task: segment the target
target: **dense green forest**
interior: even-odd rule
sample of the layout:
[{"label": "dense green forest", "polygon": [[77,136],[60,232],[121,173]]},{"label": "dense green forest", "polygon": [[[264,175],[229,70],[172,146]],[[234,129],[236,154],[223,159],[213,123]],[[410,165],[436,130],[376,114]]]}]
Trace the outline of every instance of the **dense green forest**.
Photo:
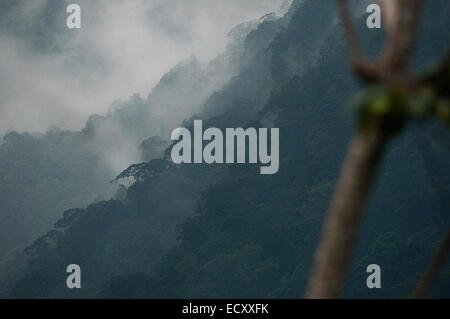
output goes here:
[{"label": "dense green forest", "polygon": [[[359,85],[350,73],[345,39],[333,2],[326,0],[295,0],[289,12],[283,17],[268,15],[255,26],[242,25],[234,30],[236,39],[223,54],[208,65],[202,65],[193,58],[178,65],[164,77],[147,99],[136,95],[118,105],[106,116],[93,116],[80,133],[51,129],[44,135],[8,133],[0,147],[0,188],[2,220],[0,224],[0,253],[7,250],[12,256],[0,256],[0,295],[15,298],[296,298],[303,295],[326,209],[354,128],[354,112],[350,100],[358,93]],[[406,297],[419,279],[449,226],[447,194],[450,190],[449,132],[440,122],[413,122],[389,147],[372,197],[345,293],[350,298]],[[180,125],[191,128],[195,119],[202,119],[205,127],[276,127],[280,129],[280,169],[277,175],[263,176],[253,165],[173,165],[170,160],[170,146],[163,152],[169,131]],[[421,71],[444,56],[450,33],[447,20],[450,8],[446,0],[428,1],[424,16],[414,69]],[[357,23],[366,52],[375,53],[381,48],[383,31],[365,29],[365,18],[361,16]],[[365,284],[366,266],[373,263],[381,265],[383,272],[383,289],[368,290]],[[66,265],[78,263],[82,270],[82,289],[70,290],[66,287]],[[450,297],[450,267],[447,263],[433,290],[433,297]],[[136,163],[119,173],[114,171],[121,162],[111,164],[104,158],[113,158],[130,149],[136,150]],[[154,104],[164,105],[165,114],[155,113]],[[21,243],[39,237],[22,252]],[[170,122],[160,120],[169,116]]]}]

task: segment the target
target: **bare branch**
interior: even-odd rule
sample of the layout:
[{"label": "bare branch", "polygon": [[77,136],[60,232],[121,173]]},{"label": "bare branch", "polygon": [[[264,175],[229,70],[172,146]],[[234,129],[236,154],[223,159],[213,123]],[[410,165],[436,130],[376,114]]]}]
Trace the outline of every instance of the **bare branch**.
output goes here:
[{"label": "bare branch", "polygon": [[347,38],[348,45],[351,55],[352,67],[355,73],[359,75],[362,79],[368,82],[375,81],[379,79],[378,70],[375,64],[372,63],[365,58],[362,50],[360,46],[358,36],[354,25],[349,6],[347,0],[338,0],[337,2],[342,21]]},{"label": "bare branch", "polygon": [[387,81],[406,82],[410,81],[410,76],[407,69],[414,48],[421,10],[423,6],[423,0],[381,0],[383,14],[388,36],[382,56],[379,60],[370,61],[366,59],[360,45],[347,0],[337,0],[338,6],[346,34],[352,62],[352,67],[362,80],[369,82],[380,82]]},{"label": "bare branch", "polygon": [[388,38],[386,47],[383,54],[382,63],[384,70],[391,74],[406,70],[410,61],[414,48],[423,4],[423,0],[381,0]]},{"label": "bare branch", "polygon": [[433,283],[439,273],[440,270],[444,264],[448,255],[450,251],[450,233],[449,231],[445,239],[442,243],[437,253],[434,257],[427,271],[424,275],[411,296],[411,298],[416,299],[422,299],[426,297],[430,291]]},{"label": "bare branch", "polygon": [[347,0],[338,0],[337,2],[341,17],[347,37],[348,45],[350,50],[351,56],[353,61],[358,61],[363,59],[363,53],[360,47],[358,38],[356,30],[354,26],[350,12],[349,6]]}]

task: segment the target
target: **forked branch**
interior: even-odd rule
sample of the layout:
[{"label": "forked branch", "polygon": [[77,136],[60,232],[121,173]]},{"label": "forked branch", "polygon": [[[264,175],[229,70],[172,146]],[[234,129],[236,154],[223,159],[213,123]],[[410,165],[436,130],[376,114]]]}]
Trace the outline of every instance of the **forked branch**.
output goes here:
[{"label": "forked branch", "polygon": [[[341,294],[364,212],[366,203],[379,165],[379,161],[391,136],[385,129],[388,125],[383,121],[390,120],[386,119],[380,121],[368,131],[360,131],[353,140],[331,203],[327,216],[321,241],[317,251],[310,281],[307,292],[307,298],[338,298]],[[380,58],[370,61],[365,58],[358,42],[357,33],[353,24],[347,0],[337,0],[350,48],[353,67],[360,78],[366,81],[379,83],[387,86],[391,85],[409,87],[411,82],[408,66],[414,47],[418,22],[422,4],[422,0],[383,0],[388,37],[384,52]]]}]

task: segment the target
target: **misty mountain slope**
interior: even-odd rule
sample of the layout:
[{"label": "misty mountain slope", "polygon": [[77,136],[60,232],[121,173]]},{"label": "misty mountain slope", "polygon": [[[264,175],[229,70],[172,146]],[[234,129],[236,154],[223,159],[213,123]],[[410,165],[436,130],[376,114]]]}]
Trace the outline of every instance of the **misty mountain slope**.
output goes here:
[{"label": "misty mountain slope", "polygon": [[[140,151],[147,152],[146,144],[141,142],[154,135],[161,135],[167,138],[173,128],[180,125],[182,120],[201,107],[206,98],[226,83],[253,52],[243,46],[248,33],[259,25],[261,21],[254,21],[251,28],[242,28],[233,32],[233,40],[226,51],[207,64],[202,64],[194,57],[177,65],[164,76],[146,99],[135,93],[128,101],[119,101],[113,104],[106,116],[92,115],[81,132],[65,132],[55,129],[43,135],[33,135],[11,133],[10,136],[20,136],[14,140],[7,136],[2,147],[4,151],[2,157],[10,159],[11,162],[4,162],[2,169],[9,172],[2,184],[4,193],[10,195],[9,200],[4,202],[2,225],[6,229],[3,233],[4,253],[9,254],[13,251],[18,252],[34,238],[48,230],[50,225],[61,216],[61,212],[71,207],[84,207],[102,194],[104,198],[109,198],[114,187],[108,183],[121,169],[134,161],[139,161],[141,157]],[[19,169],[24,178],[37,178],[39,182],[26,187],[20,187],[22,180],[5,179],[11,175],[18,175]],[[43,163],[44,167],[28,171],[24,170],[25,161],[17,161],[18,153],[30,158],[30,167],[32,162]],[[18,141],[24,136],[37,146],[35,147],[21,147]],[[42,186],[52,175],[58,175],[59,179],[46,189]],[[177,194],[177,186],[168,188],[158,187],[157,191],[167,190]],[[3,260],[9,270],[15,255]],[[16,205],[11,205],[10,202],[20,203],[21,209],[17,209]],[[172,224],[184,219],[173,217]],[[150,206],[143,206],[146,211],[152,210]],[[42,208],[34,203],[38,201],[42,203]],[[202,187],[207,187],[208,183],[204,180]],[[16,228],[17,232],[5,231]],[[173,208],[179,202],[173,201]],[[61,183],[71,187],[61,187]],[[22,222],[23,228],[17,228]],[[241,57],[245,52],[246,58]],[[73,175],[66,173],[73,171]],[[62,192],[67,188],[69,192]]]},{"label": "misty mountain slope", "polygon": [[[44,134],[18,134],[14,132],[5,136],[0,147],[0,193],[3,194],[0,225],[1,233],[0,268],[36,238],[47,232],[64,211],[73,207],[85,207],[96,199],[109,198],[114,194],[115,186],[109,183],[117,174],[130,164],[157,157],[163,157],[161,152],[148,157],[150,144],[141,143],[152,137],[161,136],[163,141],[168,141],[172,130],[180,125],[183,120],[191,116],[214,92],[218,91],[236,74],[239,67],[245,60],[242,56],[243,52],[250,53],[244,50],[244,41],[250,29],[243,28],[233,34],[233,40],[224,52],[208,63],[199,62],[194,56],[173,67],[160,81],[146,98],[134,93],[129,99],[113,103],[106,115],[92,115],[80,132],[65,131],[55,128]],[[261,22],[255,21],[253,29]]]},{"label": "misty mountain slope", "polygon": [[[0,269],[18,254],[37,237],[45,234],[60,217],[62,212],[73,207],[85,207],[98,198],[110,198],[114,193],[116,186],[109,183],[123,168],[134,162],[139,162],[145,149],[138,149],[143,140],[163,132],[167,133],[170,126],[175,124],[177,117],[173,116],[171,124],[163,121],[168,118],[168,113],[157,116],[149,112],[150,104],[135,94],[129,101],[123,103],[108,116],[92,116],[82,132],[71,132],[53,129],[42,135],[19,134],[15,132],[9,133],[3,138],[3,142],[0,146],[0,192],[1,196],[0,207],[1,216],[0,225]],[[159,90],[167,91],[167,86],[172,85],[171,92],[180,98],[177,102],[173,102],[171,112],[176,113],[176,104],[183,106],[182,101],[188,101],[187,91],[178,92],[173,81],[194,83],[194,79],[188,76],[193,72],[187,71],[187,75],[178,69],[163,79],[152,97],[160,102],[170,98],[156,91]],[[188,112],[186,108],[184,112],[178,112],[180,124],[183,117]],[[178,85],[178,88],[186,90],[186,86]],[[204,76],[201,81],[209,81]],[[211,81],[210,88],[215,82]]]},{"label": "misty mountain slope", "polygon": [[[326,209],[352,129],[349,113],[341,108],[355,89],[346,65],[340,62],[348,56],[341,34],[329,39],[327,47],[322,52],[322,63],[303,77],[294,79],[272,96],[261,116],[276,114],[275,127],[279,127],[282,134],[280,150],[283,155],[279,174],[272,177],[261,177],[255,172],[246,175],[236,174],[229,180],[211,188],[203,194],[196,216],[181,227],[181,244],[157,264],[150,273],[114,278],[99,296],[118,298],[141,297],[154,298],[235,298],[300,297],[307,282],[310,265],[320,232],[323,215]],[[346,293],[347,297],[406,297],[423,271],[449,225],[439,204],[439,190],[429,187],[430,177],[414,139],[418,129],[430,136],[448,134],[439,122],[419,127],[413,125],[391,147],[384,164],[369,211]],[[365,267],[375,261],[388,271],[383,280],[384,290],[370,292],[365,286]],[[433,18],[442,19],[446,14],[439,5],[430,8],[424,36],[445,39],[448,31],[444,28],[433,27]],[[448,192],[450,183],[448,167],[449,152],[438,143],[433,143],[433,149],[443,175],[443,189]],[[450,290],[450,269],[447,264],[435,287],[433,296],[448,297]],[[439,46],[429,46],[416,56],[419,66],[444,54]],[[369,51],[375,51],[380,38],[367,37],[364,41]]]},{"label": "misty mountain slope", "polygon": [[198,0],[187,2],[183,0],[164,1],[158,0],[95,0],[79,0],[75,3],[81,7],[81,29],[68,29],[66,22],[69,15],[66,10],[72,0],[3,0],[0,4],[0,82],[0,135],[11,129],[22,131],[44,131],[53,124],[64,129],[81,130],[89,116],[96,113],[104,114],[108,105],[118,98],[137,92],[146,97],[163,75],[177,63],[194,55],[206,63],[225,50],[228,41],[227,34],[236,24],[255,19],[269,12],[276,11],[278,15],[285,10],[278,11],[280,4],[291,0],[250,0],[246,1],[232,0],[222,2]]},{"label": "misty mountain slope", "polygon": [[[81,134],[85,137],[87,144],[93,147],[95,154],[96,150],[96,145],[101,145],[102,149],[98,156],[104,156],[116,159],[122,152],[121,144],[126,144],[125,147],[130,147],[132,139],[138,140],[147,133],[141,133],[147,131],[154,129],[150,124],[161,122],[156,119],[153,122],[142,120],[148,118],[148,113],[152,112],[151,108],[152,104],[162,104],[166,101],[165,107],[159,107],[166,112],[175,112],[176,101],[166,108],[169,98],[178,95],[179,102],[188,103],[189,97],[185,95],[195,89],[194,85],[198,85],[202,81],[196,81],[196,78],[214,83],[214,78],[224,78],[223,72],[228,75],[229,71],[225,66],[231,62],[222,61],[231,57],[234,64],[243,64],[247,61],[249,56],[255,55],[254,50],[261,50],[266,48],[267,44],[256,48],[248,48],[244,50],[246,58],[239,59],[239,51],[240,46],[239,41],[245,40],[246,32],[244,31],[234,42],[230,51],[211,62],[208,73],[208,77],[193,77],[192,74],[198,74],[199,64],[194,58],[176,67],[161,80],[160,84],[153,90],[148,99],[148,103],[137,95],[133,96],[130,101],[120,105],[119,103],[113,107],[110,114],[105,117],[99,116],[91,117],[85,128]],[[207,187],[208,183],[203,179],[203,187]],[[238,107],[248,107],[248,105],[241,103]],[[179,222],[183,219],[178,219],[174,218],[174,222]],[[117,143],[118,140],[127,142],[125,143]],[[132,137],[127,141],[127,134]],[[217,70],[217,65],[221,66],[221,69]],[[150,205],[142,205],[145,207],[153,207]],[[186,83],[193,84],[187,87]],[[273,24],[274,20],[269,22]],[[159,189],[165,189],[160,186]],[[251,117],[250,113],[247,118]],[[117,149],[113,146],[117,145]],[[268,21],[262,24],[265,25]]]},{"label": "misty mountain slope", "polygon": [[[203,118],[204,126],[227,127],[272,126],[280,128],[280,172],[274,176],[261,176],[257,166],[195,165],[175,166],[163,159],[131,166],[120,175],[119,182],[128,178],[136,181],[121,200],[97,203],[84,210],[68,211],[52,232],[39,239],[28,250],[28,268],[11,290],[12,297],[111,297],[115,298],[136,297],[210,297],[300,297],[307,280],[310,265],[320,232],[324,214],[349,140],[353,132],[352,111],[343,107],[358,88],[348,69],[348,54],[340,27],[326,31],[320,48],[301,45],[302,37],[287,36],[311,24],[314,18],[303,21],[300,4],[291,14],[292,20],[282,28],[274,23],[272,36],[253,47],[260,48],[223,89],[212,95],[198,115],[185,123],[188,127],[193,119]],[[346,294],[350,297],[403,297],[408,293],[422,271],[442,235],[437,194],[439,190],[429,186],[428,173],[412,137],[416,128],[411,127],[408,132],[397,139],[386,158],[371,205]],[[448,30],[432,23],[434,19],[443,19],[448,13],[446,1],[431,5],[424,36],[446,39]],[[365,266],[375,262],[386,268],[386,284],[384,291],[369,291],[364,287]],[[65,265],[78,261],[83,270],[83,289],[73,292],[65,288]],[[309,57],[308,49],[321,52],[315,63],[295,71],[294,77],[287,66],[294,56]],[[418,53],[417,65],[440,57],[444,49],[436,42]],[[325,1],[309,0],[303,4],[318,21],[326,21],[330,13],[323,11]],[[436,296],[445,297],[449,292],[449,271],[447,266],[434,292]],[[377,31],[368,34],[362,41],[371,53],[380,47],[381,33]],[[433,150],[442,168],[446,168],[450,154],[439,144],[433,142]],[[443,170],[443,190],[448,189],[449,181],[448,170]],[[439,124],[427,125],[428,132],[440,132]],[[246,41],[257,38],[258,29],[250,33]],[[289,52],[289,56],[278,58],[279,52]],[[174,236],[177,227],[179,236],[178,241]],[[359,20],[358,25],[364,27],[364,20]]]},{"label": "misty mountain slope", "polygon": [[34,137],[29,134],[20,134],[13,132],[6,135],[0,147],[0,210],[1,214],[0,229],[0,262],[1,266],[9,253],[17,253],[38,236],[43,235],[61,214],[61,212],[71,207],[82,207],[92,202],[97,196],[111,192],[110,187],[104,179],[111,173],[89,149],[79,134],[57,130],[50,130],[44,138]]}]

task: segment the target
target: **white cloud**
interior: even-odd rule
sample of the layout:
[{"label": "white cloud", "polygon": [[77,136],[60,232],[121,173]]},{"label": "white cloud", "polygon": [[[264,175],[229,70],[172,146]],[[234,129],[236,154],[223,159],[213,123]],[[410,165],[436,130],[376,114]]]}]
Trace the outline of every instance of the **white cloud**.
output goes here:
[{"label": "white cloud", "polygon": [[[94,113],[104,113],[115,99],[125,98],[135,92],[147,95],[163,74],[180,61],[194,54],[202,60],[209,60],[223,50],[226,44],[228,31],[241,22],[256,18],[278,9],[282,0],[139,0],[78,0],[82,10],[82,29],[68,32],[65,28],[66,11],[62,11],[62,22],[53,27],[61,29],[59,41],[64,41],[63,50],[56,53],[34,49],[29,38],[6,34],[0,35],[0,134],[9,129],[36,131],[43,131],[52,124],[69,129],[78,129],[83,126],[88,116]],[[37,19],[49,0],[38,0],[31,6],[26,4],[18,13],[32,30],[34,23],[43,23]]]}]

